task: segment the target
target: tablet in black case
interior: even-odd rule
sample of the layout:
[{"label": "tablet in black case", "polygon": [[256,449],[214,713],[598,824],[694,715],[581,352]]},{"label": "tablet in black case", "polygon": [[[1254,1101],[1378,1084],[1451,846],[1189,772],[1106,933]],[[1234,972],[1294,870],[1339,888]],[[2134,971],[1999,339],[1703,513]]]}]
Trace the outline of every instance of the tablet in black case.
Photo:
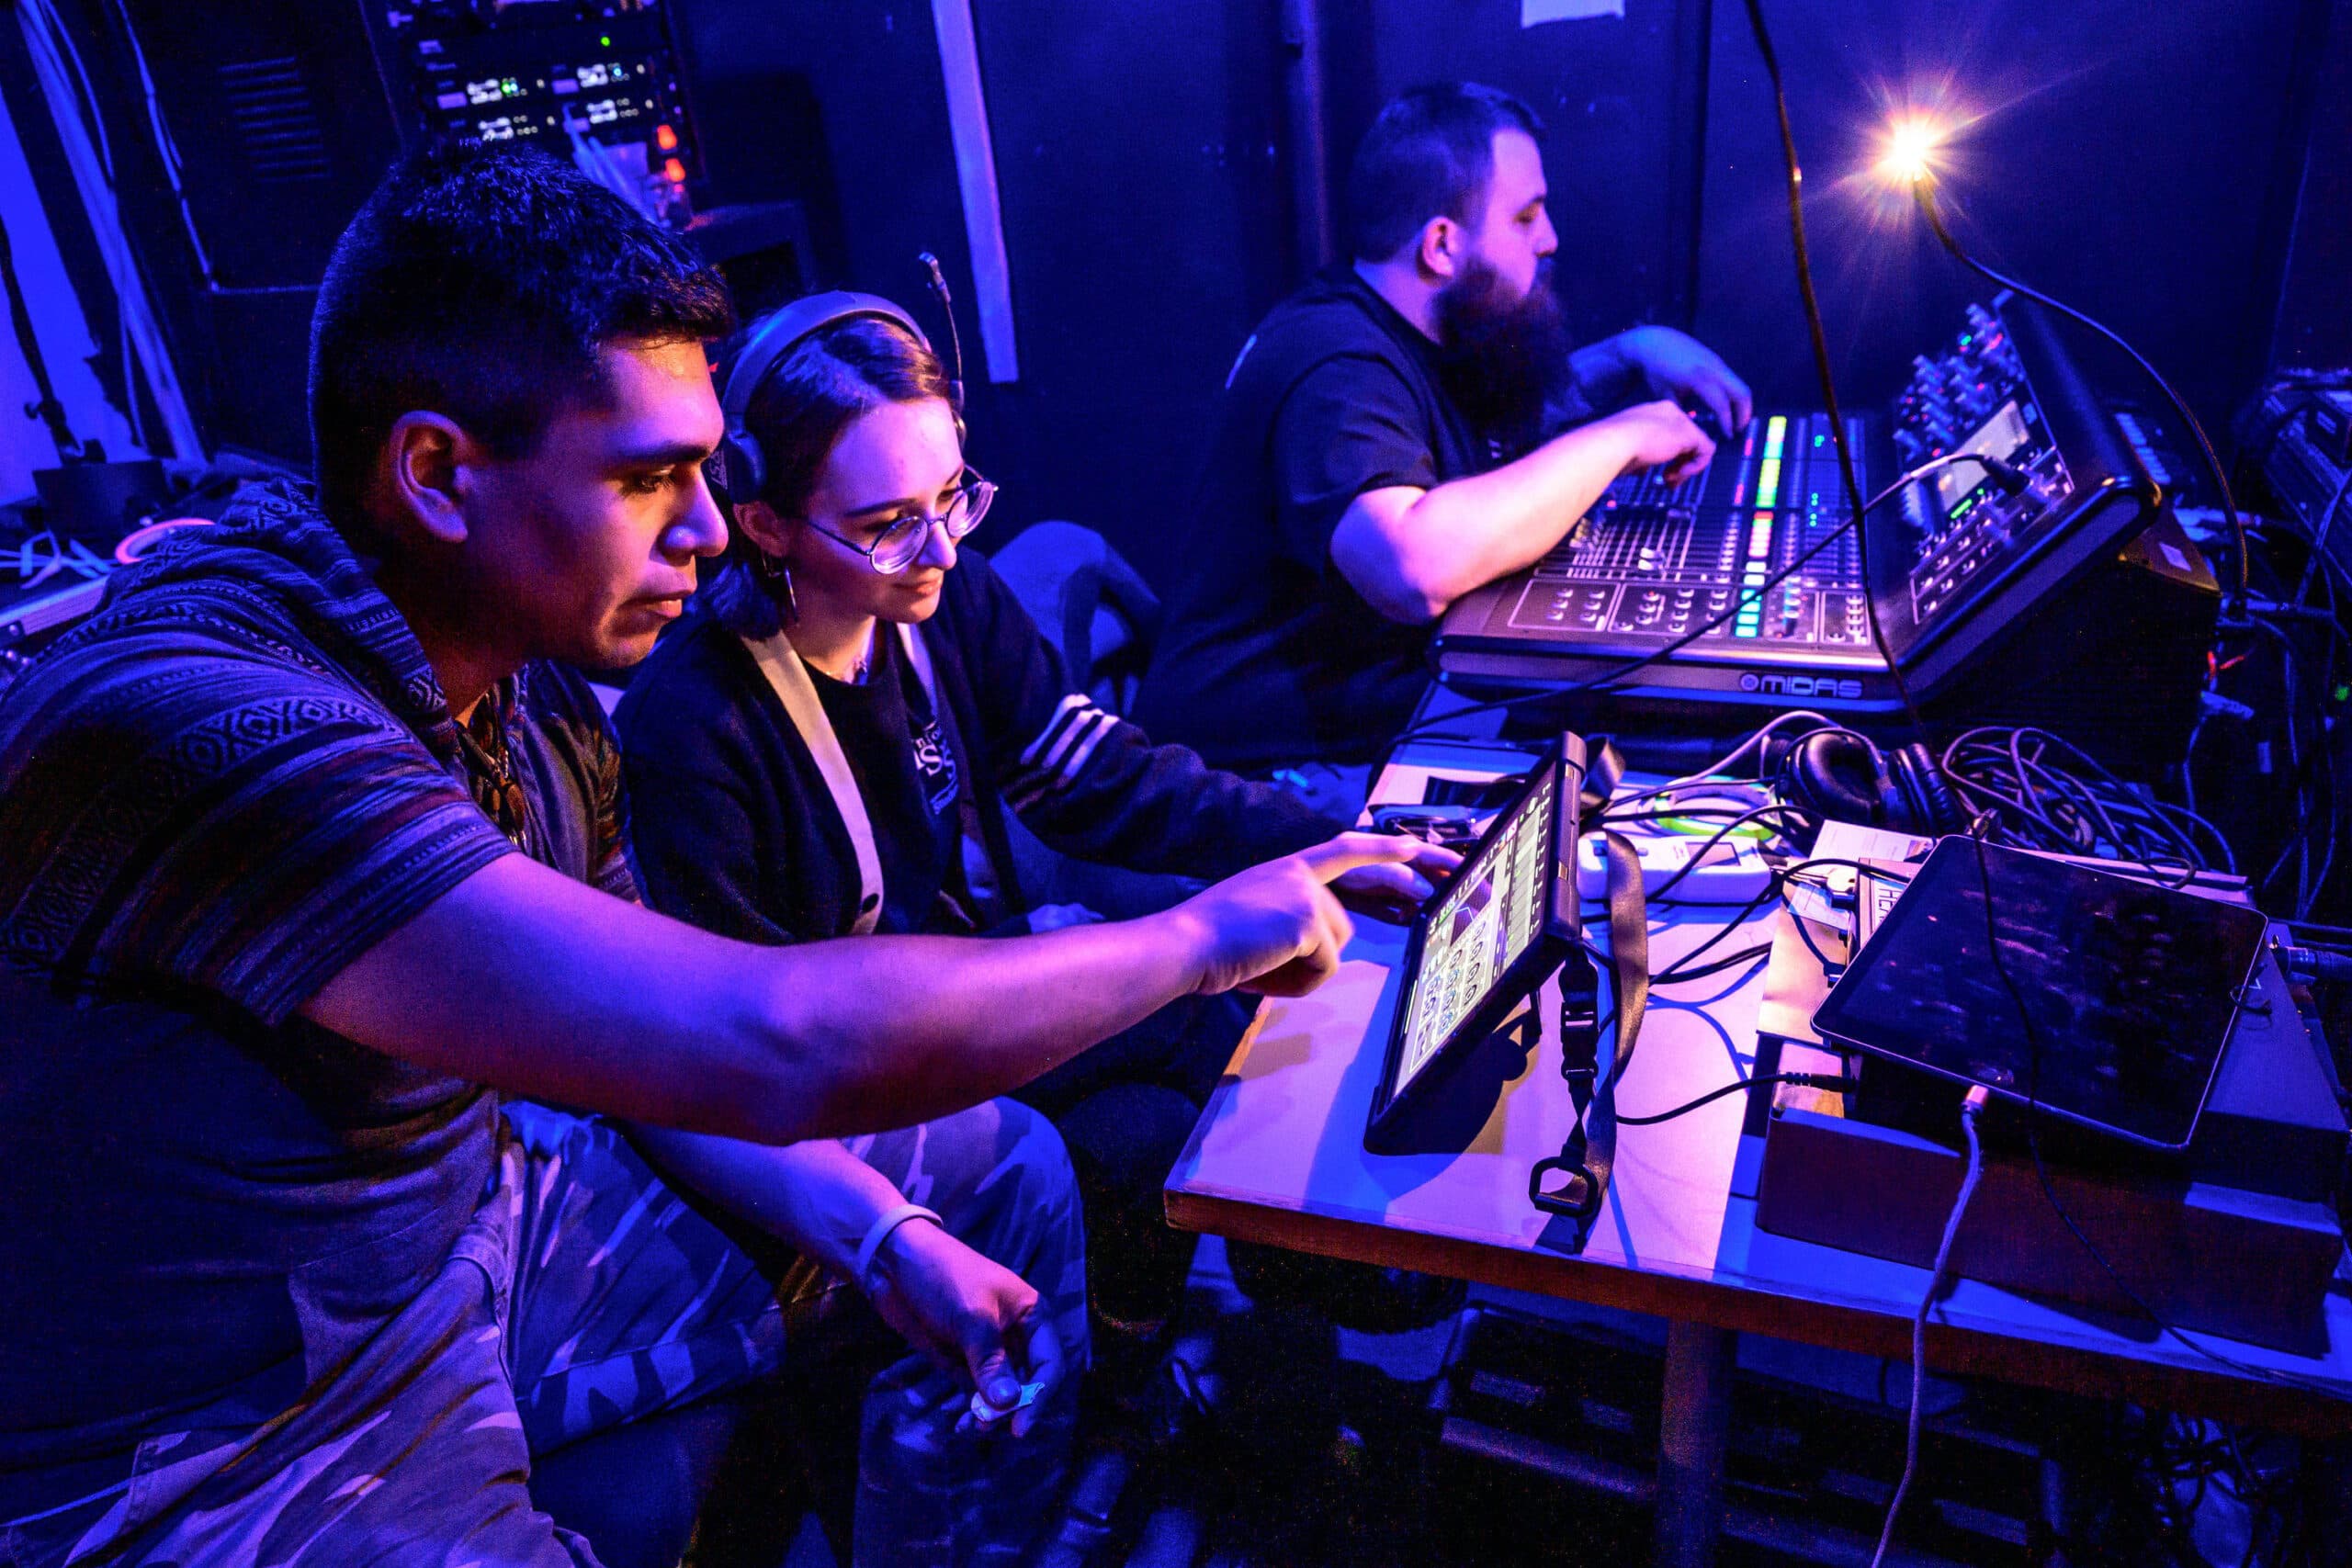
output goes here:
[{"label": "tablet in black case", "polygon": [[1586,754],[1574,735],[1531,773],[1515,799],[1501,811],[1443,888],[1422,909],[1409,938],[1401,988],[1364,1141],[1368,1150],[1388,1154],[1410,1145],[1416,1125],[1432,1118],[1467,1058],[1576,947],[1577,935],[1572,864]]},{"label": "tablet in black case", "polygon": [[[1972,1084],[2144,1145],[2174,1150],[2188,1145],[2258,956],[2267,921],[2257,910],[1955,836],[1939,842],[1815,1015],[1815,1031],[1828,1041],[1951,1079],[1959,1091]],[[1980,857],[1990,880],[1999,968],[1990,960]]]}]

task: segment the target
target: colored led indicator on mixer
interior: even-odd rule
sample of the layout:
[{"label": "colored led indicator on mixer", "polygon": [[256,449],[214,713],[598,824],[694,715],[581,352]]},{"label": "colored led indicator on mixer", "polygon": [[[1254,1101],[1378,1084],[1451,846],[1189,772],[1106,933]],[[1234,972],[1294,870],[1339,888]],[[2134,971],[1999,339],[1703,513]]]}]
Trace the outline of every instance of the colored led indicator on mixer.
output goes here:
[{"label": "colored led indicator on mixer", "polygon": [[1759,466],[1755,505],[1767,513],[1777,505],[1779,482],[1787,422],[1785,416],[1772,416],[1768,422],[1764,451]]}]

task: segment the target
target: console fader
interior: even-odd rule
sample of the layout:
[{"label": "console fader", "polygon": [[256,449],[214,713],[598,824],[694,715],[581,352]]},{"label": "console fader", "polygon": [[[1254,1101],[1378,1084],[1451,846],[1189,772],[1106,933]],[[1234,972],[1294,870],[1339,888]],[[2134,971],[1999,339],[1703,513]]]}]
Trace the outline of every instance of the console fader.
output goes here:
[{"label": "console fader", "polygon": [[[1830,543],[1804,568],[1767,590],[1766,581],[1832,535],[1848,514],[1826,415],[1759,417],[1702,473],[1679,484],[1669,484],[1655,470],[1619,480],[1528,577],[1508,618],[1514,628],[1582,633],[1631,651],[1681,637],[1736,606],[1736,615],[1700,637],[1699,644],[1737,649],[1742,657],[1775,658],[1827,649],[1868,649],[1870,639],[1856,547],[1850,533]],[[1855,446],[1861,446],[1860,421],[1849,421]]]}]

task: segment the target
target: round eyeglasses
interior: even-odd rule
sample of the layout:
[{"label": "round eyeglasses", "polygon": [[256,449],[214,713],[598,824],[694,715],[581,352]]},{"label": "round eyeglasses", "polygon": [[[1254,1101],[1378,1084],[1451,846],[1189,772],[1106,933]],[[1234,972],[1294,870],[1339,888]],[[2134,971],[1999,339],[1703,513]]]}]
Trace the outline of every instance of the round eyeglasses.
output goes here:
[{"label": "round eyeglasses", "polygon": [[896,519],[870,543],[862,543],[809,520],[807,525],[867,558],[876,572],[893,576],[912,565],[922,555],[933,525],[943,527],[950,540],[961,539],[978,527],[990,507],[998,488],[967,467],[953,497],[943,513],[936,516],[914,512]]}]

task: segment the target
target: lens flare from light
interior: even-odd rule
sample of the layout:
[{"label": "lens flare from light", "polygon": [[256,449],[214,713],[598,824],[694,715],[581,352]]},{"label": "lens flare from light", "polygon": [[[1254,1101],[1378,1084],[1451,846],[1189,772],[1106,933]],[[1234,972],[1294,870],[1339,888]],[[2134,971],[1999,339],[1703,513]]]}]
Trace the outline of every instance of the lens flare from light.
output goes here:
[{"label": "lens flare from light", "polygon": [[1933,177],[1933,156],[1945,141],[1945,130],[1934,121],[1917,116],[1895,119],[1890,126],[1883,155],[1876,167],[1882,177],[1901,186],[1916,186]]}]

